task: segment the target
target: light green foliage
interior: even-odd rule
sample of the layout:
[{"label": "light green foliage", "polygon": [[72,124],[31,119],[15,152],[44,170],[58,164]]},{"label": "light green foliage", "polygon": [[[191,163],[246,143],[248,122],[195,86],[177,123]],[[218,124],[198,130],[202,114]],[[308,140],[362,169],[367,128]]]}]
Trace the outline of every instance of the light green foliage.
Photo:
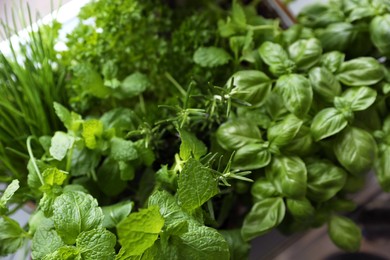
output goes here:
[{"label": "light green foliage", "polygon": [[42,227],[38,228],[34,235],[32,242],[32,258],[35,259],[41,259],[47,255],[54,253],[56,250],[65,245],[61,238],[54,229],[49,227],[41,226]]},{"label": "light green foliage", "polygon": [[183,129],[179,130],[181,140],[180,151],[180,157],[185,161],[191,158],[192,157],[197,160],[199,160],[201,156],[205,155],[207,152],[207,148],[202,141],[201,141],[193,134]]},{"label": "light green foliage", "polygon": [[28,235],[20,226],[16,221],[9,218],[3,215],[0,219],[0,255],[3,256],[16,252],[20,247],[26,243],[26,239]]},{"label": "light green foliage", "polygon": [[102,207],[102,211],[104,215],[103,226],[103,227],[108,228],[112,228],[119,224],[119,223],[129,215],[133,208],[133,202],[129,201],[124,201],[113,205]]},{"label": "light green foliage", "polygon": [[124,79],[120,86],[120,92],[118,95],[119,98],[124,99],[122,98],[127,98],[137,96],[144,92],[150,85],[150,83],[147,77],[143,74],[139,72],[135,72]]},{"label": "light green foliage", "polygon": [[81,259],[90,260],[100,259],[105,260],[113,260],[115,257],[115,252],[116,238],[114,234],[104,229],[100,228],[98,229],[94,229],[87,231],[83,232],[77,237],[76,242],[77,249],[79,250]]},{"label": "light green foliage", "polygon": [[0,200],[0,216],[7,212],[7,204],[12,197],[19,188],[20,187],[19,182],[18,180],[13,180],[7,187],[3,194],[1,195]]},{"label": "light green foliage", "polygon": [[231,58],[231,56],[223,49],[215,47],[199,47],[201,48],[197,49],[194,55],[193,59],[196,64],[198,64],[203,67],[215,67],[223,65],[227,63],[228,63]]},{"label": "light green foliage", "polygon": [[103,125],[101,121],[96,119],[90,119],[85,121],[84,121],[82,125],[83,127],[82,136],[84,139],[86,147],[90,149],[94,149],[97,148],[98,144],[98,140],[101,136],[103,133]]},{"label": "light green foliage", "polygon": [[136,159],[138,156],[138,154],[133,142],[128,140],[125,140],[121,138],[112,138],[111,141],[111,157],[116,160],[119,161],[128,161]]},{"label": "light green foliage", "polygon": [[314,118],[311,127],[311,131],[313,136],[316,141],[326,138],[338,133],[344,129],[348,124],[348,122],[343,113],[334,108],[325,108],[318,113]]},{"label": "light green foliage", "polygon": [[74,143],[74,138],[63,132],[56,132],[51,140],[50,153],[53,158],[60,161],[65,157],[69,149],[71,149]]},{"label": "light green foliage", "polygon": [[361,57],[342,63],[338,71],[337,76],[340,81],[344,84],[348,86],[372,85],[378,82],[383,78],[384,74],[383,69],[376,59],[370,57]]}]

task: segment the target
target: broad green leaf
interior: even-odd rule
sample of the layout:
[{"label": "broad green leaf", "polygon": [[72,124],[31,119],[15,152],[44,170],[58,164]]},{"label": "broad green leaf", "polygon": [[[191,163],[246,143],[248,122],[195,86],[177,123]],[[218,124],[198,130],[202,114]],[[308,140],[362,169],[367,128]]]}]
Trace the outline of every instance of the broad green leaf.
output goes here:
[{"label": "broad green leaf", "polygon": [[285,115],[289,114],[289,112],[285,107],[283,99],[280,94],[273,91],[274,92],[271,92],[265,104],[267,113],[268,113],[273,121],[276,121],[284,119]]},{"label": "broad green leaf", "polygon": [[334,23],[329,25],[317,35],[322,44],[324,51],[344,51],[348,48],[351,41],[354,36],[355,32],[355,26],[350,23],[342,22]]},{"label": "broad green leaf", "polygon": [[254,204],[251,210],[245,218],[241,231],[242,236],[245,241],[249,241],[257,237],[266,233],[279,225],[282,221],[285,215],[285,205],[281,196],[276,198],[267,198],[258,202]]},{"label": "broad green leaf", "polygon": [[308,112],[311,106],[312,101],[313,97],[313,93],[311,85],[309,80],[303,76],[298,74],[288,74],[280,77],[277,81],[275,88],[275,90],[281,94],[284,103],[287,109],[292,113],[298,117],[304,117]]},{"label": "broad green leaf", "polygon": [[205,167],[199,162],[194,159],[189,159],[185,164],[185,165],[179,176],[178,183],[178,188],[177,192],[179,204],[182,208],[190,212],[191,212],[203,205],[207,201],[215,195],[219,193],[218,187],[218,183],[212,172],[207,168]]},{"label": "broad green leaf", "polygon": [[306,195],[307,177],[307,172],[305,164],[299,157],[295,156],[275,156],[272,161],[270,165],[266,169],[266,173],[267,179],[271,181],[275,187],[278,192],[284,195],[289,198],[300,198]]},{"label": "broad green leaf", "polygon": [[48,255],[47,255],[41,260],[81,260],[80,253],[78,249],[74,246],[62,246],[52,253]]},{"label": "broad green leaf", "polygon": [[276,197],[280,195],[271,181],[265,178],[258,178],[253,184],[251,189],[251,193],[255,201],[257,202],[270,197]]},{"label": "broad green leaf", "polygon": [[231,120],[224,123],[218,128],[217,133],[217,140],[219,144],[222,147],[227,150],[235,150],[248,144],[261,142],[262,140],[261,134],[259,128],[252,122],[248,120],[244,119],[234,119],[236,120]]},{"label": "broad green leaf", "polygon": [[288,145],[285,146],[281,149],[283,153],[294,155],[302,156],[306,156],[312,153],[313,149],[315,149],[315,147],[313,137],[310,130],[310,127],[303,125],[302,125],[299,131],[296,135],[295,138],[290,141]]},{"label": "broad green leaf", "polygon": [[45,256],[53,253],[58,249],[63,246],[65,246],[65,244],[57,233],[54,228],[48,227],[42,225],[42,226],[37,229],[32,240],[32,258],[35,259],[41,259]]},{"label": "broad green leaf", "polygon": [[93,229],[88,231],[83,232],[77,237],[76,241],[76,245],[80,253],[81,259],[86,260],[97,260],[95,259],[104,260],[113,260],[115,257],[115,252],[116,238],[114,234],[102,228]]},{"label": "broad green leaf", "polygon": [[193,221],[189,223],[188,232],[185,233],[177,238],[175,237],[172,242],[177,248],[178,258],[180,259],[203,260],[230,259],[229,247],[226,241],[222,235],[218,233],[218,231],[212,228],[197,224],[197,223]]},{"label": "broad green leaf", "polygon": [[298,118],[294,115],[292,114],[288,114],[283,120],[278,122],[270,127],[267,132],[268,141],[272,144],[273,144],[279,147],[279,146],[283,146],[288,144],[295,137],[299,131],[303,123],[303,121]]},{"label": "broad green leaf", "polygon": [[341,86],[337,79],[336,78],[327,68],[323,67],[317,67],[310,70],[309,74],[309,78],[312,86],[315,93],[321,96],[325,101],[329,102],[333,102],[333,99],[341,94]]},{"label": "broad green leaf", "polygon": [[376,142],[370,133],[362,129],[351,127],[343,131],[338,137],[333,146],[335,155],[342,166],[346,168],[351,174],[356,175],[363,173],[369,170],[373,163],[376,156],[377,148]]},{"label": "broad green leaf", "polygon": [[119,242],[122,246],[118,255],[118,259],[129,259],[129,257],[134,256],[142,255],[146,250],[152,246],[157,239],[164,225],[164,219],[161,215],[157,206],[153,206],[146,209],[142,209],[138,212],[130,214],[127,218],[120,222],[117,226],[117,231]]},{"label": "broad green leaf", "polygon": [[102,225],[106,228],[113,228],[129,215],[132,210],[133,206],[133,202],[129,201],[123,201],[116,204],[108,206],[102,207],[102,211],[104,215],[104,219]]},{"label": "broad green leaf", "polygon": [[197,138],[194,134],[183,129],[179,129],[180,139],[181,137],[180,153],[180,157],[185,161],[192,157],[198,161],[201,157],[207,153],[207,148],[203,142],[198,139]]},{"label": "broad green leaf", "polygon": [[97,148],[98,143],[98,139],[102,136],[103,132],[103,125],[101,121],[96,119],[90,119],[83,122],[83,128],[82,135],[84,139],[86,147],[90,149],[94,149]]},{"label": "broad green leaf", "polygon": [[3,194],[1,195],[0,200],[0,215],[2,215],[6,213],[7,211],[7,204],[8,202],[19,188],[19,180],[13,180],[7,187]]},{"label": "broad green leaf", "polygon": [[110,89],[105,86],[102,78],[100,74],[95,70],[91,64],[83,63],[79,64],[77,64],[74,69],[74,72],[75,76],[79,82],[80,86],[83,86],[83,90],[84,89],[90,94],[99,98],[106,98],[110,93]]},{"label": "broad green leaf", "polygon": [[254,144],[248,144],[238,149],[234,156],[233,161],[233,167],[242,170],[252,170],[262,168],[269,164],[271,160],[271,154],[268,149],[264,145],[258,144],[252,143]]},{"label": "broad green leaf", "polygon": [[351,88],[347,89],[342,95],[342,98],[346,100],[346,101],[350,103],[350,109],[353,111],[360,111],[365,110],[369,107],[375,102],[377,94],[375,90],[371,88],[362,86],[364,87],[359,87]]},{"label": "broad green leaf", "polygon": [[61,193],[61,188],[59,188],[57,192],[54,193],[54,192],[48,189],[43,195],[43,196],[40,200],[38,205],[40,210],[44,213],[45,217],[49,218],[50,217],[53,215],[53,209],[54,211],[53,205],[55,200]]},{"label": "broad green leaf", "polygon": [[116,196],[123,192],[126,187],[127,183],[122,178],[118,162],[110,157],[106,158],[102,164],[97,170],[96,177],[97,175],[97,184],[101,191],[106,195],[111,197]]},{"label": "broad green leaf", "polygon": [[0,256],[4,256],[16,252],[20,247],[26,243],[28,235],[20,226],[16,221],[5,216],[0,217]]},{"label": "broad green leaf", "polygon": [[244,241],[241,235],[241,230],[239,229],[236,229],[232,230],[219,230],[219,232],[225,239],[229,247],[230,255],[230,259],[233,260],[239,260],[248,259],[249,256],[250,244]]},{"label": "broad green leaf", "polygon": [[135,72],[124,79],[120,86],[120,96],[118,93],[118,98],[129,98],[137,96],[144,92],[151,84],[148,78],[143,74],[139,72]]},{"label": "broad green leaf", "polygon": [[207,67],[209,68],[216,67],[227,64],[231,59],[231,58],[230,54],[223,49],[221,48],[215,47],[211,46],[213,47],[201,47],[196,50],[193,57],[194,62],[202,67]]},{"label": "broad green leaf", "polygon": [[123,138],[129,131],[137,129],[136,128],[134,124],[134,113],[131,109],[127,108],[119,107],[121,108],[116,108],[104,113],[100,119],[104,126],[104,129],[114,129],[115,131],[115,136]]},{"label": "broad green leaf", "polygon": [[51,138],[50,154],[53,158],[59,161],[61,161],[66,155],[69,149],[71,149],[74,143],[75,139],[71,136],[66,133],[58,131],[54,133],[54,135],[52,139]]},{"label": "broad green leaf", "polygon": [[99,151],[81,148],[81,149],[74,147],[72,154],[71,167],[70,174],[73,176],[89,176],[92,174],[94,174],[95,170],[99,164],[101,159],[101,154]]},{"label": "broad green leaf", "polygon": [[375,46],[379,51],[382,54],[388,56],[390,55],[390,29],[389,31],[390,25],[390,13],[389,15],[388,13],[381,16],[377,16],[373,19],[371,20],[370,27],[370,32],[371,40]]},{"label": "broad green leaf", "polygon": [[344,186],[346,182],[347,177],[347,173],[341,168],[336,166],[329,162],[317,160],[307,164],[307,197],[314,201],[321,202],[326,201],[330,199],[336,195]]},{"label": "broad green leaf", "polygon": [[351,220],[345,217],[341,216],[332,216],[328,224],[328,233],[333,242],[340,248],[346,251],[350,252],[354,252],[359,250],[362,237],[361,231],[359,227]]},{"label": "broad green leaf", "polygon": [[385,192],[390,192],[390,159],[389,161],[390,155],[390,148],[387,144],[383,144],[382,146],[381,144],[379,151],[378,158],[375,162],[375,173],[378,181],[381,186],[382,190],[387,191]]},{"label": "broad green leaf", "polygon": [[337,74],[338,79],[344,84],[348,86],[353,86],[372,85],[378,83],[384,76],[384,72],[382,67],[377,60],[371,57],[361,57],[347,61],[342,64]]},{"label": "broad green leaf", "polygon": [[264,103],[270,92],[272,87],[272,83],[270,78],[267,75],[260,71],[254,70],[246,70],[242,71],[239,71],[233,74],[225,85],[230,86],[233,84],[232,96],[238,99],[245,101],[249,103],[253,106],[260,106]]},{"label": "broad green leaf", "polygon": [[314,216],[315,210],[315,209],[307,198],[299,199],[293,199],[287,198],[286,201],[287,208],[290,213],[295,219],[302,220],[308,220],[312,217]]},{"label": "broad green leaf", "polygon": [[80,192],[75,191],[71,192],[67,192],[57,197],[53,205],[54,209],[52,218],[57,232],[64,242],[70,245],[75,243],[77,236],[84,231],[88,231],[101,226],[104,218],[101,208],[99,208],[96,200],[91,195]]},{"label": "broad green leaf", "polygon": [[51,186],[58,185],[62,185],[65,180],[66,180],[67,176],[66,172],[60,170],[54,167],[50,167],[50,168],[45,169],[42,174],[42,178],[43,178],[45,184]]},{"label": "broad green leaf", "polygon": [[274,75],[278,76],[290,73],[295,70],[295,63],[289,59],[287,53],[281,45],[275,43],[269,42],[264,42],[259,49],[259,53],[261,57],[266,64],[270,66],[270,70]]},{"label": "broad green leaf", "polygon": [[318,62],[321,57],[322,51],[321,43],[315,37],[310,39],[305,39],[299,40],[289,46],[288,50],[290,58],[294,61],[299,69],[303,70],[307,70],[312,67]]},{"label": "broad green leaf", "polygon": [[81,116],[75,112],[71,112],[66,108],[60,104],[56,102],[54,102],[54,109],[56,113],[56,114],[63,123],[66,128],[70,131],[76,132],[80,127],[83,121]]},{"label": "broad green leaf", "polygon": [[311,132],[315,140],[318,141],[326,138],[336,134],[343,130],[348,124],[348,120],[344,117],[343,113],[334,108],[325,108],[318,113],[313,119],[311,126]]},{"label": "broad green leaf", "polygon": [[345,20],[345,16],[341,9],[342,8],[337,8],[336,3],[326,5],[325,3],[319,2],[315,2],[315,3],[304,6],[301,11],[298,17],[300,24],[311,27],[316,28],[321,28],[325,27],[330,24],[336,23]]},{"label": "broad green leaf", "polygon": [[119,161],[128,161],[132,160],[137,159],[138,155],[138,154],[133,142],[129,140],[125,140],[121,138],[120,138],[115,137],[111,139],[111,147],[110,154],[113,159]]},{"label": "broad green leaf", "polygon": [[328,52],[322,55],[320,62],[320,65],[328,70],[333,73],[337,72],[344,61],[345,59],[345,54],[338,51],[330,51],[332,52]]},{"label": "broad green leaf", "polygon": [[376,10],[369,5],[365,6],[360,6],[352,10],[348,17],[350,22],[355,22],[357,21],[365,18],[369,18],[376,15]]}]

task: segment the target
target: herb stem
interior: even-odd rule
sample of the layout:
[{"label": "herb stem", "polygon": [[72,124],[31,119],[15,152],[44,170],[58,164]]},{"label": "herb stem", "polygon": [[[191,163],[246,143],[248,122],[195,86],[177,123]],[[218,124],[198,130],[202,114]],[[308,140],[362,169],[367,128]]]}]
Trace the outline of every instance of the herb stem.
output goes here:
[{"label": "herb stem", "polygon": [[42,176],[36,163],[36,161],[31,148],[31,140],[36,137],[32,136],[29,136],[27,139],[26,144],[27,144],[27,148],[30,158],[31,161],[38,176],[43,186],[44,182]]}]

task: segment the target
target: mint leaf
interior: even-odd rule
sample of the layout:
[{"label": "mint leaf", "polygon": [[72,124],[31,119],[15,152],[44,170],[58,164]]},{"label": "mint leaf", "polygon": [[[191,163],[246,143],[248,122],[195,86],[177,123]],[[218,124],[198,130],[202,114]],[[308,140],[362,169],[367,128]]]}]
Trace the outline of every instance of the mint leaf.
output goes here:
[{"label": "mint leaf", "polygon": [[70,245],[75,243],[77,237],[81,232],[90,230],[101,226],[103,221],[104,216],[101,209],[99,208],[96,200],[91,195],[76,191],[71,191],[63,194],[56,198],[54,205],[53,219],[56,230],[65,243],[70,244]]},{"label": "mint leaf", "polygon": [[159,211],[158,207],[153,206],[146,209],[142,209],[136,213],[132,213],[117,226],[117,233],[119,238],[119,242],[122,246],[122,247],[118,255],[118,259],[128,259],[132,256],[142,255],[146,250],[152,246],[157,239],[164,225],[164,220]]},{"label": "mint leaf", "polygon": [[124,201],[110,206],[102,207],[103,215],[104,213],[103,227],[108,228],[112,228],[116,226],[118,224],[125,218],[129,215],[133,207],[133,202],[129,201]]},{"label": "mint leaf", "polygon": [[179,205],[184,209],[190,212],[198,208],[215,195],[219,193],[217,180],[213,176],[211,171],[205,167],[199,162],[194,159],[189,159],[186,163],[179,177],[178,184],[178,195]]},{"label": "mint leaf", "polygon": [[115,235],[108,231],[99,227],[98,229],[94,229],[89,231],[83,232],[77,237],[76,241],[76,245],[80,253],[81,259],[88,260],[97,260],[95,259],[104,260],[109,260],[115,258],[115,251],[116,239]]},{"label": "mint leaf", "polygon": [[199,160],[201,156],[205,155],[207,152],[207,148],[202,141],[201,141],[193,134],[183,129],[179,130],[181,140],[180,151],[180,156],[183,160],[187,160],[193,156],[196,160]]},{"label": "mint leaf", "polygon": [[51,145],[49,151],[51,156],[55,159],[59,161],[61,161],[66,155],[69,149],[71,149],[74,143],[74,137],[71,136],[63,132],[57,131],[51,140]]},{"label": "mint leaf", "polygon": [[84,139],[86,147],[90,149],[95,149],[97,146],[98,138],[100,138],[103,133],[103,124],[100,120],[94,119],[89,119],[91,120],[84,121],[83,124],[83,130],[82,135]]},{"label": "mint leaf", "polygon": [[20,226],[16,221],[9,218],[4,215],[0,220],[0,256],[4,256],[15,252],[25,243],[28,235]]},{"label": "mint leaf", "polygon": [[79,260],[80,258],[79,251],[76,247],[72,246],[65,246],[58,248],[56,251],[50,254],[45,256],[42,260]]},{"label": "mint leaf", "polygon": [[0,215],[2,215],[6,213],[7,211],[7,204],[14,194],[19,188],[19,181],[17,180],[13,180],[8,186],[2,195],[0,199]]},{"label": "mint leaf", "polygon": [[51,168],[47,168],[42,174],[43,179],[45,184],[52,186],[55,185],[62,185],[65,180],[66,180],[67,176],[67,175],[64,171],[60,171],[60,170],[54,167],[49,167]]},{"label": "mint leaf", "polygon": [[148,78],[143,74],[139,72],[135,72],[124,79],[120,86],[121,90],[122,98],[127,97],[132,97],[137,96],[146,90],[151,84]]},{"label": "mint leaf", "polygon": [[138,156],[137,151],[132,141],[121,139],[123,138],[117,138],[115,137],[111,139],[111,157],[116,160],[119,161],[127,161],[137,159]]},{"label": "mint leaf", "polygon": [[35,259],[40,259],[47,255],[53,253],[58,249],[63,246],[65,246],[65,244],[55,230],[51,227],[41,226],[41,227],[37,229],[32,240],[32,258]]},{"label": "mint leaf", "polygon": [[216,47],[199,47],[194,54],[193,58],[194,62],[202,67],[208,67],[210,68],[220,66],[228,63],[231,58],[230,54],[225,51],[224,49]]}]

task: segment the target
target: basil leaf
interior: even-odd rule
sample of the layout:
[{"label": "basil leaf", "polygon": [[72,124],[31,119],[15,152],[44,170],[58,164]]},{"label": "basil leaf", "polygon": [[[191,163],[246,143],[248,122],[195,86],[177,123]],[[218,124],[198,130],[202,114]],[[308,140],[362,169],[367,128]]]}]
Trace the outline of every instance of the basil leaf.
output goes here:
[{"label": "basil leaf", "polygon": [[311,200],[319,202],[327,201],[336,195],[344,186],[346,182],[347,177],[347,173],[341,168],[336,166],[329,162],[316,160],[316,161],[307,164],[307,197]]},{"label": "basil leaf", "polygon": [[95,229],[88,231],[83,232],[77,237],[76,244],[78,251],[79,249],[81,259],[90,260],[102,259],[107,260],[112,260],[115,258],[115,254],[116,236],[112,233],[102,228],[97,228],[99,229]]},{"label": "basil leaf", "polygon": [[314,92],[315,92],[322,97],[325,101],[329,102],[333,102],[333,99],[341,94],[341,86],[337,79],[327,68],[323,67],[317,67],[310,70],[309,75],[310,82],[312,87],[313,87]]},{"label": "basil leaf", "polygon": [[268,232],[277,226],[281,223],[285,215],[285,205],[282,198],[278,197],[279,198],[268,198],[260,201],[254,204],[251,210],[245,218],[241,231],[242,236],[246,242],[252,239]]},{"label": "basil leaf", "polygon": [[266,169],[266,175],[267,179],[271,181],[275,187],[278,192],[290,198],[300,198],[306,195],[307,177],[307,172],[305,164],[299,157],[295,156],[275,156],[272,161],[270,165]]},{"label": "basil leaf", "polygon": [[26,243],[26,238],[27,240],[28,235],[20,226],[16,221],[5,216],[1,216],[0,219],[0,256],[4,256],[15,252],[22,246]]},{"label": "basil leaf", "polygon": [[345,91],[342,95],[342,98],[346,100],[346,101],[350,103],[350,109],[353,111],[360,111],[365,110],[369,107],[375,102],[377,94],[375,90],[371,88],[367,87],[359,87],[355,88],[350,88]]},{"label": "basil leaf", "polygon": [[338,71],[345,58],[345,54],[338,51],[332,51],[322,55],[320,62],[320,64],[321,66],[326,68],[327,69],[331,72],[334,73]]},{"label": "basil leaf", "polygon": [[306,220],[314,216],[315,210],[308,199],[305,198],[301,199],[293,199],[287,198],[286,202],[287,208],[290,213],[295,219],[302,220]]},{"label": "basil leaf", "polygon": [[315,3],[305,6],[302,9],[298,17],[300,23],[310,27],[317,28],[321,28],[327,25],[339,22],[345,20],[344,13],[339,9],[330,5],[326,5],[322,3]]},{"label": "basil leaf", "polygon": [[377,60],[371,57],[360,57],[343,63],[340,68],[337,74],[338,79],[344,84],[348,86],[353,86],[372,85],[378,83],[384,76],[384,72],[382,67]]},{"label": "basil leaf", "polygon": [[288,145],[284,146],[282,149],[283,153],[294,155],[302,156],[306,156],[312,153],[314,146],[314,141],[309,127],[303,125],[298,132],[293,140],[290,141]]},{"label": "basil leaf", "polygon": [[252,170],[262,168],[268,165],[271,160],[271,155],[267,148],[262,146],[261,144],[248,144],[238,149],[233,159],[233,167],[237,169],[244,170]]},{"label": "basil leaf", "polygon": [[157,239],[164,225],[164,220],[159,211],[159,207],[153,206],[146,209],[142,209],[138,212],[130,214],[127,218],[117,225],[117,231],[119,242],[122,246],[120,250],[117,258],[122,259],[128,259],[132,256],[138,256],[143,254],[146,250],[152,246]]},{"label": "basil leaf", "polygon": [[239,260],[248,259],[249,256],[250,244],[244,241],[241,235],[241,230],[239,229],[235,229],[233,230],[219,230],[219,233],[223,236],[227,243],[229,247],[230,255],[230,259],[233,260]]},{"label": "basil leaf", "polygon": [[353,252],[358,251],[360,247],[360,243],[362,236],[360,228],[351,220],[345,217],[339,216],[332,216],[329,222],[328,227],[328,233],[332,241],[340,248],[346,251]]},{"label": "basil leaf", "polygon": [[386,14],[382,16],[377,16],[373,19],[371,20],[370,27],[370,32],[371,40],[375,46],[380,52],[381,53],[389,57],[390,53],[390,14]]},{"label": "basil leaf", "polygon": [[119,161],[128,161],[133,160],[138,158],[138,154],[134,144],[133,142],[129,140],[125,140],[121,138],[120,138],[115,137],[111,139],[111,147],[110,154],[113,159]]},{"label": "basil leaf", "polygon": [[389,161],[390,155],[390,146],[384,144],[380,146],[380,151],[378,157],[378,158],[375,162],[375,173],[379,183],[382,189],[387,192],[390,192],[390,159]]},{"label": "basil leaf", "polygon": [[247,70],[243,71],[239,71],[233,74],[226,84],[229,87],[233,82],[234,88],[232,91],[232,97],[245,101],[249,103],[253,106],[260,106],[264,103],[270,92],[272,87],[272,83],[270,78],[267,75],[260,71],[252,70]]},{"label": "basil leaf", "polygon": [[251,193],[253,197],[256,202],[271,197],[276,197],[280,195],[275,188],[271,181],[270,181],[265,178],[258,178],[253,184],[251,189]]},{"label": "basil leaf", "polygon": [[303,121],[298,118],[294,115],[292,114],[288,114],[283,120],[278,122],[269,128],[267,132],[268,141],[272,144],[276,145],[277,146],[283,146],[287,144],[296,136],[300,129],[303,123]]},{"label": "basil leaf", "polygon": [[327,26],[324,30],[320,32],[317,36],[321,42],[324,50],[332,50],[343,51],[347,49],[355,34],[355,26],[349,23],[340,22],[338,23],[334,23]]},{"label": "basil leaf", "polygon": [[180,151],[180,156],[183,160],[187,160],[193,156],[194,159],[199,160],[201,156],[205,155],[207,152],[207,148],[202,141],[201,141],[193,134],[183,129],[179,129],[180,136],[181,140]]},{"label": "basil leaf", "polygon": [[277,81],[275,88],[277,92],[281,93],[284,103],[287,109],[292,113],[298,117],[304,117],[308,112],[311,106],[313,95],[312,89],[309,80],[303,76],[298,74],[290,74],[281,76]]},{"label": "basil leaf", "polygon": [[57,232],[64,242],[70,245],[75,243],[77,237],[81,232],[90,230],[101,226],[103,221],[104,216],[101,209],[99,208],[96,200],[91,195],[80,192],[74,191],[72,192],[66,192],[55,199],[53,207],[54,209],[52,218]]},{"label": "basil leaf", "polygon": [[35,259],[41,259],[47,255],[53,253],[61,247],[66,245],[65,244],[57,233],[52,227],[40,226],[36,231],[32,240],[32,258]]},{"label": "basil leaf", "polygon": [[270,70],[273,74],[278,76],[290,73],[295,69],[295,63],[289,59],[287,53],[281,45],[275,43],[269,42],[264,42],[259,49],[259,53],[261,57],[266,64],[270,66]]},{"label": "basil leaf", "polygon": [[178,183],[178,188],[177,192],[179,204],[182,208],[190,212],[198,208],[215,195],[219,193],[217,180],[214,177],[209,169],[203,166],[200,162],[193,159],[189,159],[185,164],[185,165],[179,176]]},{"label": "basil leaf", "polygon": [[322,51],[321,43],[316,38],[310,38],[312,39],[299,40],[289,46],[288,51],[290,57],[296,64],[298,68],[302,70],[306,70],[314,66],[318,62],[321,57]]},{"label": "basil leaf", "polygon": [[220,66],[228,63],[231,58],[230,54],[225,51],[224,49],[216,47],[199,47],[195,52],[193,56],[193,58],[194,62],[202,67],[206,67],[210,68]]},{"label": "basil leaf", "polygon": [[349,127],[341,133],[336,140],[333,147],[336,156],[341,165],[347,169],[350,173],[355,175],[363,173],[369,170],[371,167],[375,157],[377,149],[376,143],[373,137],[365,130],[353,127]]},{"label": "basil leaf", "polygon": [[224,123],[218,128],[217,133],[217,140],[219,144],[222,147],[227,150],[234,150],[244,146],[248,144],[261,142],[262,140],[261,134],[259,128],[253,123],[248,120],[244,119],[234,119],[236,120],[231,120]]},{"label": "basil leaf", "polygon": [[129,215],[133,208],[133,202],[129,201],[124,201],[113,205],[102,207],[102,210],[104,217],[102,225],[106,228],[113,228]]},{"label": "basil leaf", "polygon": [[325,108],[318,113],[313,119],[311,126],[311,131],[315,141],[318,141],[336,134],[343,130],[348,124],[348,122],[342,112],[341,112],[334,108]]}]

